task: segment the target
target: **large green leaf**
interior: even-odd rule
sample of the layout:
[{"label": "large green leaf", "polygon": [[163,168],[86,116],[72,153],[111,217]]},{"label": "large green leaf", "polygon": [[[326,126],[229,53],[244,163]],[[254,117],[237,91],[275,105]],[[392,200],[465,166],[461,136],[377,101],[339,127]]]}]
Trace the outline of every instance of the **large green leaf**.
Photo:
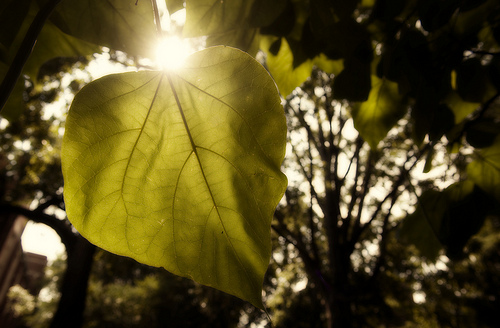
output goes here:
[{"label": "large green leaf", "polygon": [[398,92],[398,84],[385,79],[380,79],[372,75],[372,89],[370,92],[368,100],[353,108],[352,114],[355,128],[359,131],[360,135],[366,140],[372,149],[375,149],[380,141],[385,138],[388,132],[394,125],[404,114],[405,107],[402,102],[402,98]]},{"label": "large green leaf", "polygon": [[286,130],[285,117],[275,85],[265,69],[247,54],[229,47],[213,47],[192,55],[184,68],[174,72],[145,71],[111,75],[92,82],[77,94],[68,115],[62,150],[62,166],[65,183],[65,198],[68,217],[82,235],[103,248],[153,266],[161,266],[174,273],[230,293],[261,307],[261,291],[263,279],[270,257],[270,224],[275,208],[286,188],[286,178],[279,170],[285,151]]},{"label": "large green leaf", "polygon": [[123,51],[133,56],[138,56],[153,58],[155,51],[157,37],[153,17],[151,1],[122,0],[81,0],[77,1],[62,1],[52,16],[52,20],[63,32],[89,42],[114,49]]}]

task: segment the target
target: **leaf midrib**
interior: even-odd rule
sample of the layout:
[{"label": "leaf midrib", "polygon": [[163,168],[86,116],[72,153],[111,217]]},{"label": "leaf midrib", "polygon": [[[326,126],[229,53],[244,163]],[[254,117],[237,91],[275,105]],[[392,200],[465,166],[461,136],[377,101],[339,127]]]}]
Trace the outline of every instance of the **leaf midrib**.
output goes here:
[{"label": "leaf midrib", "polygon": [[204,180],[210,195],[213,205],[215,209],[223,230],[224,231],[224,235],[241,267],[247,276],[251,283],[252,280],[244,266],[228,234],[218,207],[207,179],[199,156],[197,151],[197,147],[194,141],[185,117],[183,109],[176,91],[170,74],[167,71],[163,74],[166,75],[168,79],[170,87],[174,96],[177,105],[182,118],[185,129],[190,141],[194,155],[197,161]]}]

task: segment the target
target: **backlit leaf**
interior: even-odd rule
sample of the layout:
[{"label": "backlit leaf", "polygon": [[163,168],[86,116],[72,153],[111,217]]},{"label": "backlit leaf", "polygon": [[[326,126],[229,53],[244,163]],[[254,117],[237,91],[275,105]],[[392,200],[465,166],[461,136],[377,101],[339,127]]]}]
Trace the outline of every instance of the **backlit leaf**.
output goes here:
[{"label": "backlit leaf", "polygon": [[128,0],[81,0],[77,1],[62,1],[51,19],[63,32],[92,43],[123,51],[131,55],[152,58],[155,52],[156,33],[153,16],[151,1],[142,1]]},{"label": "backlit leaf", "polygon": [[145,71],[111,75],[90,83],[76,96],[68,115],[62,151],[62,166],[65,183],[64,192],[68,217],[77,229],[92,242],[109,251],[131,257],[145,264],[164,267],[171,272],[235,295],[262,308],[261,293],[263,278],[270,259],[270,225],[274,210],[286,187],[286,178],[279,170],[285,151],[286,127],[283,109],[274,83],[264,68],[247,54],[233,48],[215,47],[193,54],[184,68],[174,72]]},{"label": "backlit leaf", "polygon": [[24,68],[23,73],[29,75],[35,82],[40,66],[52,58],[61,57],[70,57],[87,56],[97,52],[100,50],[99,46],[76,38],[60,31],[54,24],[47,22],[44,26],[39,36],[36,44],[31,55]]},{"label": "backlit leaf", "polygon": [[500,139],[498,136],[492,147],[485,148],[475,152],[476,159],[467,166],[467,171],[469,178],[473,180],[477,185],[500,201]]},{"label": "backlit leaf", "polygon": [[380,141],[385,138],[388,132],[394,125],[404,114],[404,107],[401,102],[402,98],[398,93],[398,84],[388,80],[382,79],[372,76],[372,88],[370,92],[368,100],[353,108],[352,114],[355,128],[359,131],[360,135],[368,142],[371,148],[375,149]]},{"label": "backlit leaf", "polygon": [[455,123],[457,124],[461,122],[465,118],[476,110],[480,105],[480,103],[476,103],[466,102],[455,92],[451,92],[445,99],[445,103],[450,107],[454,114],[455,118]]},{"label": "backlit leaf", "polygon": [[299,86],[310,76],[313,66],[312,60],[307,60],[297,67],[293,67],[293,54],[285,38],[282,38],[278,54],[274,55],[268,50],[271,46],[273,38],[268,37],[261,40],[261,48],[266,51],[267,57],[266,63],[276,83],[281,94],[285,97],[291,93],[295,88]]}]

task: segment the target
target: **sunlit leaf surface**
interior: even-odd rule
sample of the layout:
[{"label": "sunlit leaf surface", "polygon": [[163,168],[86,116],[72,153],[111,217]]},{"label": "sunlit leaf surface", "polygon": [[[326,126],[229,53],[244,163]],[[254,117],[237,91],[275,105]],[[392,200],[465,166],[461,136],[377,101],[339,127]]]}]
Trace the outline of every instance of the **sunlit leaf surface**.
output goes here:
[{"label": "sunlit leaf surface", "polygon": [[352,113],[355,127],[363,138],[368,142],[371,148],[375,149],[380,141],[385,138],[388,132],[401,117],[404,113],[404,107],[401,103],[401,97],[398,92],[398,85],[388,80],[382,79],[372,76],[372,88],[370,92],[368,100],[353,109]]},{"label": "sunlit leaf surface", "polygon": [[286,128],[284,115],[275,85],[265,69],[247,54],[233,48],[214,47],[192,55],[185,68],[174,72],[144,71],[107,76],[88,85],[76,96],[68,116],[62,151],[63,174],[65,179],[65,200],[69,219],[86,238],[103,248],[153,266],[161,266],[174,273],[230,293],[261,307],[261,287],[270,256],[270,224],[274,210],[286,187],[286,179],[279,169],[284,156]]},{"label": "sunlit leaf surface", "polygon": [[281,94],[285,97],[291,93],[295,88],[299,86],[310,76],[313,65],[312,61],[308,60],[297,67],[293,67],[293,54],[285,38],[283,38],[278,52],[274,55],[269,51],[272,42],[272,38],[262,38],[261,46],[266,52],[267,57],[266,62],[272,75],[275,80]]}]

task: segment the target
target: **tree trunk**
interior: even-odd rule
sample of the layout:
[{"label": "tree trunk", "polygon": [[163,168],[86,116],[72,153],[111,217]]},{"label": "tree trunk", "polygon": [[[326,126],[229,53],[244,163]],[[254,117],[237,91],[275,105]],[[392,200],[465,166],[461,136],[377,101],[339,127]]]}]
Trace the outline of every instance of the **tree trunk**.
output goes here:
[{"label": "tree trunk", "polygon": [[350,254],[344,246],[337,244],[336,250],[334,256],[335,261],[332,268],[332,288],[329,293],[328,298],[325,303],[327,322],[327,328],[346,328],[353,327],[353,319],[351,302],[352,298],[349,278],[351,269]]},{"label": "tree trunk", "polygon": [[96,247],[81,236],[77,234],[74,246],[67,254],[67,267],[61,288],[61,298],[56,312],[50,327],[53,328],[65,328],[69,327],[76,328],[82,327],[88,283],[95,250]]}]

